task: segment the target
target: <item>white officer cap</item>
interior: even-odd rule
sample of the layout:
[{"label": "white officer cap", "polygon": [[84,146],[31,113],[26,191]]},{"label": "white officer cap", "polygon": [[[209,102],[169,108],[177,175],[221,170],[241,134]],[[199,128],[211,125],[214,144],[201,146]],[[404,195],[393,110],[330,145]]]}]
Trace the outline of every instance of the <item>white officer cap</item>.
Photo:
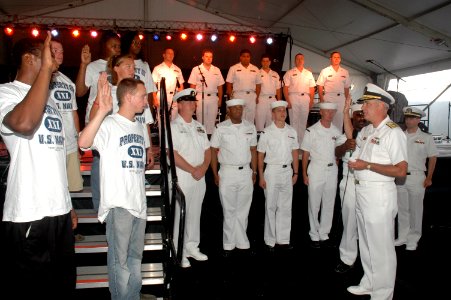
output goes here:
[{"label": "white officer cap", "polygon": [[358,103],[362,103],[367,100],[379,100],[388,104],[388,105],[392,105],[396,102],[392,95],[376,85],[371,83],[367,83],[365,89],[364,94],[358,101]]},{"label": "white officer cap", "polygon": [[279,100],[277,101],[275,101],[271,103],[271,109],[273,109],[279,107],[285,107],[285,109],[288,105],[288,102],[287,101]]},{"label": "white officer cap", "polygon": [[426,113],[422,110],[416,107],[410,106],[408,106],[403,108],[403,112],[405,116],[417,117],[420,118],[425,117]]},{"label": "white officer cap", "polygon": [[319,108],[322,109],[332,109],[337,110],[338,106],[336,103],[329,102],[325,101],[327,102],[320,102],[319,104]]},{"label": "white officer cap", "polygon": [[362,106],[364,105],[356,103],[352,105],[351,108],[351,114],[352,114],[357,111],[361,111],[362,110]]},{"label": "white officer cap", "polygon": [[244,106],[245,105],[245,101],[242,99],[231,99],[226,101],[226,106],[228,107],[240,105]]},{"label": "white officer cap", "polygon": [[179,92],[174,95],[173,100],[174,102],[185,101],[197,101],[196,97],[196,93],[195,89],[191,88],[187,88]]}]

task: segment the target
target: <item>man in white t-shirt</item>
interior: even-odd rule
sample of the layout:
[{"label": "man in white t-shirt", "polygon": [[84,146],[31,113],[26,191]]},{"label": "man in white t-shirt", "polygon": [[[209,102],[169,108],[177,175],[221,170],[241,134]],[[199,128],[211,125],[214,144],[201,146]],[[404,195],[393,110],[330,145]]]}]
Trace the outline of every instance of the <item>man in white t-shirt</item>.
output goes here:
[{"label": "man in white t-shirt", "polygon": [[66,153],[63,120],[53,99],[48,97],[50,84],[53,72],[57,70],[57,65],[51,54],[50,45],[51,36],[49,32],[43,46],[40,40],[24,38],[15,44],[13,50],[14,60],[18,68],[16,78],[13,82],[0,85],[0,126],[1,135],[11,156],[3,214],[5,238],[2,242],[7,258],[3,271],[7,274],[2,285],[3,292],[18,299],[42,298],[49,299],[71,298],[74,294],[76,276],[73,227],[76,228],[76,216],[71,216],[72,205],[68,189],[66,170]]},{"label": "man in white t-shirt", "polygon": [[141,271],[141,266],[144,247],[145,231],[147,215],[147,206],[144,182],[146,161],[145,140],[147,133],[142,125],[135,120],[135,115],[143,112],[148,105],[147,98],[147,92],[142,81],[131,78],[122,79],[118,85],[117,92],[119,103],[119,112],[109,116],[113,106],[110,86],[103,74],[99,79],[97,102],[98,110],[89,123],[80,134],[79,145],[83,150],[90,147],[100,152],[101,201],[98,214],[99,222],[106,222],[106,233],[108,245],[108,262],[109,288],[112,299],[139,299],[142,284]]},{"label": "man in white t-shirt", "polygon": [[[69,191],[79,191],[83,189],[83,180],[81,174],[77,139],[80,130],[78,113],[77,110],[78,109],[75,92],[75,84],[65,75],[59,71],[57,71],[53,74],[50,86],[50,96],[55,102],[62,116],[65,135],[65,140],[67,156],[67,163],[66,161]],[[63,63],[64,53],[63,47],[61,41],[51,40],[51,50],[59,67]]]}]

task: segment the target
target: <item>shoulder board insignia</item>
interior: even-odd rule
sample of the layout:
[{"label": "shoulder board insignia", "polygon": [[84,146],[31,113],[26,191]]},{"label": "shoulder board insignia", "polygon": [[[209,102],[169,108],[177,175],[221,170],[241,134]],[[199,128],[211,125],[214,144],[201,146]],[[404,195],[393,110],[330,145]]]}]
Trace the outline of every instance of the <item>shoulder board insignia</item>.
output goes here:
[{"label": "shoulder board insignia", "polygon": [[393,129],[394,128],[398,127],[398,126],[395,122],[389,121],[391,122],[388,122],[385,124],[389,127]]}]

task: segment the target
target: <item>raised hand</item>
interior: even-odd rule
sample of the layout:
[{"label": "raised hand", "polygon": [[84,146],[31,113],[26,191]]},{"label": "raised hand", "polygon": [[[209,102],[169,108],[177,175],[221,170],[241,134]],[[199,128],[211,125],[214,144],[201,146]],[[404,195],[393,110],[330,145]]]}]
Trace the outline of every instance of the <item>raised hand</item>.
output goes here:
[{"label": "raised hand", "polygon": [[97,97],[94,104],[98,105],[98,109],[104,112],[110,112],[113,108],[111,91],[111,87],[108,81],[107,80],[107,74],[106,72],[102,72],[98,80],[98,90]]},{"label": "raised hand", "polygon": [[91,54],[89,44],[88,46],[87,44],[83,46],[81,54],[81,63],[86,65],[90,63],[91,61]]},{"label": "raised hand", "polygon": [[58,65],[55,60],[51,50],[50,44],[51,40],[51,35],[50,31],[47,31],[47,36],[44,42],[43,48],[41,54],[41,69],[51,71],[52,73],[58,70]]}]

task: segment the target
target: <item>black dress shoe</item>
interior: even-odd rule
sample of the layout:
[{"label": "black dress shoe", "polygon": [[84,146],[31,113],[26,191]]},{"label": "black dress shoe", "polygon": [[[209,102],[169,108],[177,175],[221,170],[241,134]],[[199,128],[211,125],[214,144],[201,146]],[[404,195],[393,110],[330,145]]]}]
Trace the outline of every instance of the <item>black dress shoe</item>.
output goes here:
[{"label": "black dress shoe", "polygon": [[310,241],[310,245],[312,248],[319,249],[320,247],[320,242],[318,241]]},{"label": "black dress shoe", "polygon": [[275,250],[275,248],[276,247],[267,245],[266,244],[265,249],[268,254],[274,254]]},{"label": "black dress shoe", "polygon": [[336,246],[333,242],[332,243],[330,239],[326,239],[328,240],[321,240],[320,242],[320,246],[323,247],[332,248],[336,248]]},{"label": "black dress shoe", "polygon": [[341,260],[336,267],[334,271],[341,274],[348,272],[349,270],[353,268],[354,265],[348,265],[344,263]]},{"label": "black dress shoe", "polygon": [[290,244],[276,244],[276,248],[282,250],[293,250],[293,246]]},{"label": "black dress shoe", "polygon": [[225,258],[230,258],[232,255],[233,250],[223,250],[222,256]]}]

